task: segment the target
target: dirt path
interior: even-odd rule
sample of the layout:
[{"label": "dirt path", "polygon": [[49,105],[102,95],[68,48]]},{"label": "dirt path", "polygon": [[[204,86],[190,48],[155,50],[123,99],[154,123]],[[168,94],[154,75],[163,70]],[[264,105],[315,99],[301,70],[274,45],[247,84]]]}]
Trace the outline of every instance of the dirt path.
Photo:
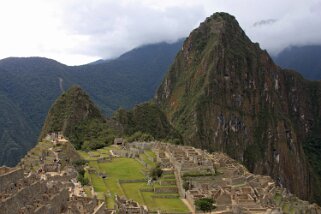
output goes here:
[{"label": "dirt path", "polygon": [[186,199],[181,199],[183,202],[188,208],[192,214],[196,214],[195,213],[193,208]]}]

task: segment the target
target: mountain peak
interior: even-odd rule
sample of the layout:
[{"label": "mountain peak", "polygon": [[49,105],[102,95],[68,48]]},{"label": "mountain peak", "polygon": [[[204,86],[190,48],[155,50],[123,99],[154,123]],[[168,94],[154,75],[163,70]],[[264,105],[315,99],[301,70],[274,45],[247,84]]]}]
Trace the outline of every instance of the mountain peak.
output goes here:
[{"label": "mountain peak", "polygon": [[206,18],[204,22],[201,23],[201,25],[212,25],[216,23],[229,23],[237,26],[239,25],[238,22],[234,16],[224,12],[218,12]]},{"label": "mountain peak", "polygon": [[88,128],[95,128],[95,134],[100,137],[99,131],[106,132],[107,126],[104,118],[101,113],[98,109],[90,99],[86,92],[82,90],[79,86],[72,86],[69,90],[64,93],[56,100],[52,106],[49,111],[42,130],[39,140],[43,139],[47,134],[54,132],[62,132],[63,135],[69,138],[69,140],[77,147],[75,148],[80,148],[84,142],[84,138],[87,133],[92,134],[90,131],[86,130]]},{"label": "mountain peak", "polygon": [[[281,185],[285,186],[292,192],[305,199],[318,198],[321,193],[321,188],[312,193],[313,186],[318,188],[321,176],[310,182],[307,178],[311,176],[308,162],[303,150],[306,146],[304,141],[311,131],[318,127],[319,113],[314,113],[313,106],[321,105],[319,100],[312,96],[321,90],[321,84],[312,84],[304,80],[296,73],[283,70],[275,65],[267,53],[259,48],[258,44],[252,43],[241,28],[234,17],[225,13],[215,13],[196,28],[185,41],[182,49],[177,55],[175,60],[156,94],[156,101],[165,113],[171,123],[180,133],[188,144],[212,151],[222,151],[245,164],[250,171],[260,174],[269,174]],[[297,127],[307,127],[309,123],[313,124],[303,132]],[[304,87],[316,92],[310,93]],[[301,115],[315,115],[308,118]],[[317,164],[314,170],[318,172]],[[297,168],[303,169],[297,172]],[[317,144],[312,141],[311,145]],[[308,186],[304,189],[299,187]]]}]

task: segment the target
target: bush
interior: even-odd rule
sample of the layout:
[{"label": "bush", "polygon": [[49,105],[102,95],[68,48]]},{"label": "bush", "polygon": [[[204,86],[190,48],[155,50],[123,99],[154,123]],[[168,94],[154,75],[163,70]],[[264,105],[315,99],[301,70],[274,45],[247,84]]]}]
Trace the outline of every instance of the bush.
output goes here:
[{"label": "bush", "polygon": [[150,178],[151,176],[153,180],[157,180],[160,176],[161,178],[161,176],[163,172],[159,164],[158,165],[150,170]]},{"label": "bush", "polygon": [[89,162],[86,160],[80,159],[72,162],[73,166],[77,167],[85,165],[85,164]]},{"label": "bush", "polygon": [[136,132],[130,136],[125,139],[129,142],[138,141],[151,141],[155,139],[149,134],[145,133],[144,133],[140,131],[139,131],[137,132]]},{"label": "bush", "polygon": [[107,144],[108,143],[103,140],[98,139],[94,140],[94,139],[89,141],[85,141],[81,147],[82,150],[94,150],[102,148],[106,146]]},{"label": "bush", "polygon": [[89,181],[87,177],[86,179],[83,175],[79,174],[77,177],[77,180],[82,184],[80,185],[84,186],[89,184]]},{"label": "bush", "polygon": [[77,181],[81,183],[82,186],[87,185],[88,185],[89,181],[88,178],[85,178],[85,171],[82,167],[81,169],[78,169],[78,172]]},{"label": "bush", "polygon": [[198,211],[199,210],[200,210],[204,212],[209,212],[216,208],[213,204],[214,202],[215,201],[211,198],[203,198],[199,199],[195,201],[195,205]]},{"label": "bush", "polygon": [[183,187],[186,191],[189,190],[189,186],[190,186],[189,182],[188,182],[184,180],[183,185]]},{"label": "bush", "polygon": [[173,139],[169,139],[168,142],[168,143],[172,144],[179,145],[183,144],[182,140],[177,138]]}]

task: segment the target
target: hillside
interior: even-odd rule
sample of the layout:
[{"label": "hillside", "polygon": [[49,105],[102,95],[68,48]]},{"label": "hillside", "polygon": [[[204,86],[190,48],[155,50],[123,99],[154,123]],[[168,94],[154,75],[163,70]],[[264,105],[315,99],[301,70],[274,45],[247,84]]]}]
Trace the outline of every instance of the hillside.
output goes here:
[{"label": "hillside", "polygon": [[303,46],[299,47],[295,46],[286,48],[276,56],[272,56],[275,62],[282,67],[289,69],[293,69],[301,73],[306,79],[315,80],[321,80],[321,46],[315,45],[311,45],[309,46]]},{"label": "hillside", "polygon": [[[50,59],[36,57],[24,58],[9,58],[0,60],[0,93],[7,98],[2,99],[0,109],[2,110],[0,117],[17,118],[11,121],[23,120],[25,125],[21,127],[21,123],[10,123],[6,120],[1,120],[0,136],[2,148],[1,152],[10,154],[10,156],[0,156],[0,165],[5,164],[11,166],[15,165],[19,160],[21,156],[28,152],[26,148],[30,148],[35,144],[48,111],[50,107],[59,95],[71,86],[75,84],[79,85],[86,90],[104,114],[109,115],[120,107],[127,108],[133,107],[134,105],[148,100],[152,98],[166,71],[180,47],[181,49],[182,40],[172,44],[163,43],[148,45],[132,50],[116,59],[110,60],[101,60],[100,63],[78,66],[67,66]],[[14,137],[9,138],[7,133],[22,133],[20,134],[9,134]],[[30,130],[24,132],[20,130]],[[9,108],[6,106],[14,106]]]},{"label": "hillside", "polygon": [[114,113],[113,118],[121,124],[123,128],[125,136],[126,134],[130,138],[135,138],[135,134],[138,139],[141,134],[146,134],[152,137],[157,140],[167,140],[176,144],[180,144],[182,140],[180,135],[171,125],[168,121],[164,113],[160,110],[156,104],[150,102],[148,103],[139,104],[130,110],[120,109]]},{"label": "hillside", "polygon": [[251,42],[232,15],[224,13],[216,13],[208,18],[195,29],[185,41],[182,49],[179,53],[157,92],[155,99],[172,124],[183,136],[185,143],[211,151],[221,151],[225,152],[235,159],[245,164],[251,172],[272,176],[278,184],[287,188],[293,193],[304,199],[321,202],[320,176],[319,171],[320,156],[313,155],[313,160],[308,156],[311,152],[311,146],[319,147],[318,142],[307,143],[308,139],[319,137],[321,116],[319,107],[321,103],[321,83],[304,80],[301,75],[295,72],[281,69],[274,64],[267,52],[260,49],[259,45]]},{"label": "hillside", "polygon": [[113,142],[113,133],[108,127],[107,123],[103,116],[97,108],[89,98],[89,97],[79,86],[73,86],[56,100],[49,111],[40,135],[39,140],[40,141],[45,138],[48,134],[60,132],[69,139],[72,144],[78,149],[88,149],[88,150],[101,148]]},{"label": "hillside", "polygon": [[[11,100],[0,92],[0,146],[0,163],[5,163],[8,165],[13,165],[17,162],[11,157],[14,157],[18,160],[24,156],[24,152],[32,148],[33,144],[34,144],[32,136],[38,134],[34,132],[34,128],[28,118],[23,112],[23,111],[16,106]],[[22,143],[21,139],[25,139]]]}]

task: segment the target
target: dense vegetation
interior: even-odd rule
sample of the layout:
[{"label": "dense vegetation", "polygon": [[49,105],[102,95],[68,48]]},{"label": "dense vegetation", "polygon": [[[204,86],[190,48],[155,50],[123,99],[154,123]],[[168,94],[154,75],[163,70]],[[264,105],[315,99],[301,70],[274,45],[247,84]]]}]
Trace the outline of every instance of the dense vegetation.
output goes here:
[{"label": "dense vegetation", "polygon": [[160,164],[157,164],[156,166],[150,169],[149,176],[154,180],[156,180],[162,176],[163,172],[161,168]]},{"label": "dense vegetation", "polygon": [[86,90],[105,115],[110,115],[120,107],[126,108],[130,108],[137,104],[148,100],[154,96],[155,91],[177,52],[181,48],[182,40],[172,44],[163,43],[143,46],[126,53],[118,58],[113,60],[101,60],[95,63],[87,65],[70,67],[50,59],[33,57],[31,58],[9,58],[0,60],[0,95],[2,96],[0,102],[0,138],[1,142],[0,157],[0,165],[5,164],[12,166],[16,164],[19,160],[28,150],[34,146],[48,111],[50,107],[59,95],[66,89],[75,84],[79,85]]},{"label": "dense vegetation", "polygon": [[214,202],[212,198],[200,198],[202,199],[197,199],[195,202],[196,209],[199,210],[203,211],[204,213],[207,212],[211,212],[214,208],[215,210],[215,206],[213,204]]},{"label": "dense vegetation", "polygon": [[321,138],[314,138],[310,137],[304,142],[303,147],[309,162],[312,166],[312,170],[313,178],[318,185],[315,186],[314,193],[314,197],[316,202],[321,201],[321,164],[320,160],[321,150]]},{"label": "dense vegetation", "polygon": [[[0,93],[0,154],[0,166],[4,163],[8,165],[14,165],[17,161],[12,159],[14,157],[18,160],[24,156],[24,151],[31,149],[33,145],[32,142],[33,138],[30,136],[38,134],[34,132],[34,127],[31,122],[26,116],[23,111],[16,107],[16,106],[11,100],[11,99],[4,95]],[[0,85],[1,88],[1,82]]]},{"label": "dense vegetation", "polygon": [[178,144],[182,143],[181,137],[175,129],[171,125],[168,121],[164,113],[152,102],[148,102],[135,106],[132,110],[128,110],[120,109],[113,115],[113,118],[123,125],[124,133],[131,139],[151,138],[150,136],[158,140],[166,140]]},{"label": "dense vegetation", "polygon": [[98,109],[91,101],[86,93],[82,89],[77,86],[74,86],[60,96],[54,103],[49,112],[40,136],[39,140],[45,137],[48,133],[57,132],[62,132],[71,142],[77,149],[89,150],[101,148],[112,143],[114,139],[114,133],[108,126],[106,121]]}]

